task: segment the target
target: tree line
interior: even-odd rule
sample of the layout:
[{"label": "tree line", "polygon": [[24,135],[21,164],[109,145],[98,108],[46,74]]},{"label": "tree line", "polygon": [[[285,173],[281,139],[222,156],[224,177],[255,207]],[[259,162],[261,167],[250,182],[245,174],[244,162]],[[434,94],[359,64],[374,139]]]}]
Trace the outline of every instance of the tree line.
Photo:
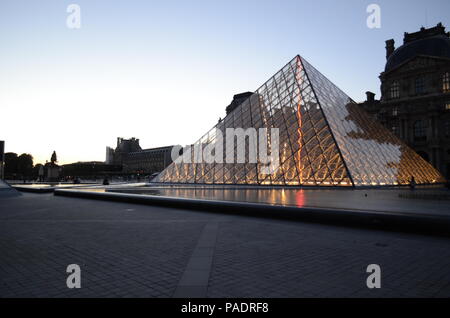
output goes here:
[{"label": "tree line", "polygon": [[5,179],[26,179],[35,178],[38,176],[39,170],[42,165],[40,164],[33,165],[33,156],[30,154],[24,153],[20,155],[12,152],[9,152],[4,155],[5,160],[4,163],[4,169]]}]

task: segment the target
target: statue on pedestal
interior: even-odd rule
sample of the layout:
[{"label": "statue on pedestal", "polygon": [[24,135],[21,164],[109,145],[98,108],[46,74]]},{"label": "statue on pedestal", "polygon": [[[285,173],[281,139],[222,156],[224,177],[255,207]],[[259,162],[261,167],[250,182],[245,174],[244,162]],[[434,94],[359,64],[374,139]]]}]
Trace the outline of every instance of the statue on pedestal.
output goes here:
[{"label": "statue on pedestal", "polygon": [[60,167],[56,164],[57,160],[57,156],[55,151],[53,151],[50,161],[46,163],[47,173],[47,178],[46,176],[47,181],[53,182],[57,182],[59,181]]}]

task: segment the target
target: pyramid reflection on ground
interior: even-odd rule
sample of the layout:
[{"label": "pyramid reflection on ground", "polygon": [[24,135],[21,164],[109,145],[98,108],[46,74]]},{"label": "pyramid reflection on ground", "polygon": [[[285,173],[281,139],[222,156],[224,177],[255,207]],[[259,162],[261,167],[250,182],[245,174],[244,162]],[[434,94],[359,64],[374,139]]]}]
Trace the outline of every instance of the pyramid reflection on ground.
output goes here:
[{"label": "pyramid reflection on ground", "polygon": [[195,143],[203,149],[217,141],[218,132],[225,134],[227,128],[267,128],[269,144],[271,139],[269,135],[270,128],[279,128],[279,164],[273,173],[267,173],[262,162],[253,162],[246,157],[244,163],[226,163],[226,151],[234,151],[234,157],[239,146],[248,147],[249,140],[244,140],[243,146],[237,141],[234,145],[234,149],[226,149],[223,154],[223,160],[211,163],[197,162],[192,151],[190,162],[179,163],[174,162],[161,172],[155,181],[167,183],[263,185],[294,186],[374,186],[409,184],[412,176],[417,184],[444,183],[445,179],[428,163],[392,133],[373,119],[342,91],[301,57],[296,56],[252,95]]}]

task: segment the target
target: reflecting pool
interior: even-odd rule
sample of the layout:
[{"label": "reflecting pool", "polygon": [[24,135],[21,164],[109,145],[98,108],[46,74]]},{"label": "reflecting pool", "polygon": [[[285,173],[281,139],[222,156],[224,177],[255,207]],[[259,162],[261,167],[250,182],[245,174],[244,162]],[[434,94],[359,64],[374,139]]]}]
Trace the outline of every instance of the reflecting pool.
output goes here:
[{"label": "reflecting pool", "polygon": [[244,202],[301,207],[306,207],[378,211],[450,214],[450,191],[443,189],[417,189],[413,191],[406,189],[368,189],[364,190],[346,189],[289,189],[273,188],[269,189],[253,188],[225,188],[169,186],[165,187],[142,186],[124,187],[111,187],[90,189],[89,191],[128,193],[145,195],[206,200]]}]

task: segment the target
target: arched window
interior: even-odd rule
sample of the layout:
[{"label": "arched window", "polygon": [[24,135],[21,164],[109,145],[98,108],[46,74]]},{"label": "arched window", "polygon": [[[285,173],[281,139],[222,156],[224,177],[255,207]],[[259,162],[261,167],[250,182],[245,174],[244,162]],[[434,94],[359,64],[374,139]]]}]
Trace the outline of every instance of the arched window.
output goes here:
[{"label": "arched window", "polygon": [[414,139],[417,141],[424,140],[426,140],[426,128],[425,121],[423,120],[418,120],[414,123],[413,128]]},{"label": "arched window", "polygon": [[445,93],[450,92],[450,73],[448,72],[447,72],[443,74],[442,81],[443,92]]},{"label": "arched window", "polygon": [[390,96],[392,99],[399,98],[400,94],[399,89],[399,85],[398,81],[394,81],[391,86],[390,89]]}]

